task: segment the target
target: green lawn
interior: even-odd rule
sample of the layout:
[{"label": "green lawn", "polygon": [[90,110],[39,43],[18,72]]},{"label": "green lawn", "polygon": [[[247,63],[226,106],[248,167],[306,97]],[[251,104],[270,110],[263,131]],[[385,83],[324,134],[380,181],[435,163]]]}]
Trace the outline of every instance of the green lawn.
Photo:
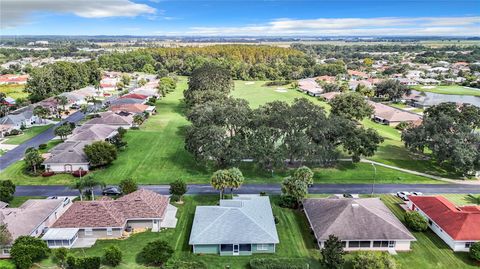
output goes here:
[{"label": "green lawn", "polygon": [[[117,268],[122,269],[126,269],[147,268],[135,262],[137,254],[146,243],[159,239],[167,240],[175,250],[174,257],[176,259],[187,261],[200,261],[206,263],[209,269],[223,269],[228,265],[233,269],[247,269],[249,260],[253,257],[275,257],[298,258],[303,259],[310,264],[310,268],[320,268],[318,261],[319,253],[314,242],[312,235],[309,230],[306,219],[301,212],[288,209],[279,208],[275,204],[276,196],[272,200],[273,211],[279,220],[277,228],[281,244],[277,245],[276,254],[263,254],[251,256],[223,257],[216,255],[196,255],[192,253],[188,242],[196,205],[215,205],[218,200],[218,196],[186,196],[184,205],[176,205],[179,209],[177,216],[179,220],[175,229],[168,229],[158,233],[148,232],[137,234],[125,240],[98,240],[96,244],[90,249],[73,250],[76,255],[84,255],[88,256],[99,255],[103,254],[103,248],[112,245],[116,245],[123,251],[124,257],[123,263]],[[42,263],[42,266],[52,266],[51,260],[47,260]]]},{"label": "green lawn", "polygon": [[1,93],[5,93],[7,97],[10,97],[14,99],[22,98],[26,98],[28,97],[28,93],[24,92],[25,85],[0,85],[0,91]]},{"label": "green lawn", "polygon": [[15,208],[20,206],[26,201],[30,199],[43,199],[46,197],[40,196],[14,196],[13,200],[9,202],[9,207],[11,208]]},{"label": "green lawn", "polygon": [[[418,241],[412,243],[412,251],[408,252],[400,252],[396,257],[401,265],[400,268],[410,269],[411,268],[434,269],[444,269],[463,268],[461,269],[477,268],[468,256],[468,253],[455,253],[434,233],[430,230],[423,232],[412,232]],[[403,221],[403,211],[398,204],[402,202],[399,198],[391,195],[384,195],[380,197],[387,206],[399,219]]]},{"label": "green lawn", "polygon": [[50,125],[34,126],[27,129],[23,130],[23,134],[18,135],[9,137],[8,138],[6,142],[3,142],[6,144],[19,145],[43,132],[52,126],[52,124],[48,124]]},{"label": "green lawn", "polygon": [[[438,86],[425,86],[419,85],[413,87],[415,90],[427,92],[437,93],[441,94],[458,95],[465,95],[480,96],[480,89],[473,89],[458,85]],[[429,88],[432,87],[434,88]]]},{"label": "green lawn", "polygon": [[[185,127],[189,124],[184,115],[184,107],[181,101],[183,97],[182,91],[187,87],[186,78],[181,78],[177,90],[158,102],[157,107],[157,115],[151,117],[137,130],[129,130],[125,137],[129,147],[119,153],[118,158],[111,166],[94,172],[95,176],[109,184],[117,183],[124,178],[131,177],[143,184],[164,184],[180,178],[190,183],[207,183],[214,170],[199,165],[194,159],[184,148],[184,135]],[[334,168],[321,169],[317,168],[316,183],[371,183],[373,179],[373,170],[371,165],[361,163],[353,165],[347,162],[342,162]],[[265,87],[263,82],[255,82],[255,84],[246,84],[242,81],[236,81],[236,89],[232,95],[238,97],[245,98],[254,106],[258,106],[269,101],[276,100],[292,101],[298,97],[305,97],[306,95],[286,87],[287,93],[275,91],[278,87]],[[0,178],[8,178],[14,180],[16,184],[32,185],[41,184],[70,184],[73,178],[69,175],[61,174],[47,178],[26,176],[23,172],[23,162],[19,161],[3,171]],[[409,158],[409,153],[403,148],[398,131],[393,128],[385,126],[366,120],[364,124],[377,129],[384,136],[391,139],[382,145],[378,154],[388,157],[396,156],[402,159]],[[377,166],[377,183],[440,183],[440,182]],[[246,177],[246,183],[261,183],[280,182],[287,173],[280,171],[273,174],[253,168],[252,164],[244,163],[240,167]],[[306,96],[321,106],[325,106],[328,111],[328,105],[314,98]],[[393,144],[396,152],[390,152]]]},{"label": "green lawn", "polygon": [[[468,195],[464,194],[440,194],[443,196],[453,203],[457,205],[458,206],[470,205],[474,205],[477,201],[473,199]],[[474,196],[479,197],[480,197],[480,194],[474,194]]]}]

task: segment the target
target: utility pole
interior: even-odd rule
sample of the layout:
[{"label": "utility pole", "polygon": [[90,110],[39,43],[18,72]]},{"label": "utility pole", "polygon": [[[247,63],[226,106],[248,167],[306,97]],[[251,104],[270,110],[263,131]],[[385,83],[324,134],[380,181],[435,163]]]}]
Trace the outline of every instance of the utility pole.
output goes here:
[{"label": "utility pole", "polygon": [[371,163],[374,169],[374,175],[372,189],[372,197],[374,194],[375,188],[376,174],[377,172],[375,164],[373,162]]}]

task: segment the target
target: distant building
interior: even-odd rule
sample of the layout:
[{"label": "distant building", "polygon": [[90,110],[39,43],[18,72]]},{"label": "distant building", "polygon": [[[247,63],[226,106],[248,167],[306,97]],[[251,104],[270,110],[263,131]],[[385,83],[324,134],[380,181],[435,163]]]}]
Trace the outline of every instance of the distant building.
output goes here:
[{"label": "distant building", "polygon": [[314,78],[305,78],[307,79],[302,79],[298,81],[299,85],[299,90],[303,92],[308,94],[308,95],[316,97],[320,96],[323,91],[323,88],[318,84]]},{"label": "distant building", "polygon": [[379,123],[392,126],[395,126],[402,122],[408,122],[417,124],[422,121],[422,117],[415,113],[402,110],[383,104],[375,102],[369,101],[367,102],[373,107],[374,111],[373,116],[373,120]]}]

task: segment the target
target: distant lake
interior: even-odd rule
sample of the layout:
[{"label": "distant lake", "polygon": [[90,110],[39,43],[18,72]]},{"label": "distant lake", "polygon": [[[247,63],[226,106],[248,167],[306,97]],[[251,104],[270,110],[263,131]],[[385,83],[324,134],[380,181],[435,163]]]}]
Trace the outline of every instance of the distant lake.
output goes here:
[{"label": "distant lake", "polygon": [[419,94],[425,94],[426,98],[424,103],[429,106],[436,105],[443,102],[467,103],[480,107],[480,97],[476,96],[462,95],[452,95],[442,94],[427,92],[423,92],[423,93],[412,89],[412,93]]}]

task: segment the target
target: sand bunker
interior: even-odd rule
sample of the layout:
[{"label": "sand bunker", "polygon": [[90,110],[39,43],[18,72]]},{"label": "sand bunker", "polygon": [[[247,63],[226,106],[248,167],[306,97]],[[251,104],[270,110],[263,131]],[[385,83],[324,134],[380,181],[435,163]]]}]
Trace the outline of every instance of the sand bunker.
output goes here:
[{"label": "sand bunker", "polygon": [[255,82],[245,82],[245,85],[251,85],[255,84]]},{"label": "sand bunker", "polygon": [[278,88],[275,90],[276,92],[285,93],[288,91],[284,88],[278,87],[280,88]]},{"label": "sand bunker", "polygon": [[432,89],[436,87],[434,86],[423,86],[420,88],[425,89]]}]

